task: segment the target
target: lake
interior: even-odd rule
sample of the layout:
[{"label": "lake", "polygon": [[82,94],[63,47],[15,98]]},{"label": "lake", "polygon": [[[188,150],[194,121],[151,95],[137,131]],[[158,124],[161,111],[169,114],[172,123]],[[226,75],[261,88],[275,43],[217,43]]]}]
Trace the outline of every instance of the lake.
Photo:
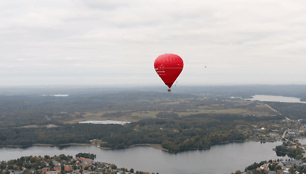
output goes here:
[{"label": "lake", "polygon": [[[183,152],[176,154],[172,154],[146,146],[130,147],[132,148],[117,150],[106,150],[98,148],[94,146],[70,146],[62,148],[54,147],[35,146],[27,148],[8,148],[6,147],[0,148],[0,161],[19,158],[22,156],[31,156],[55,155],[64,154],[74,156],[79,152],[83,152],[96,154],[97,157],[95,161],[114,163],[119,167],[132,168],[139,171],[156,172],[160,174],[219,174],[235,172],[237,170],[244,170],[244,168],[253,163],[271,159],[278,159],[275,152],[272,150],[276,145],[280,145],[282,142],[267,143],[251,142],[246,142],[242,143],[233,143],[222,145],[215,145],[208,150]],[[305,138],[302,143],[306,143]]]},{"label": "lake", "polygon": [[257,101],[255,100],[260,101],[278,102],[293,103],[306,103],[306,102],[301,102],[299,98],[291,97],[276,96],[266,95],[254,95],[256,96],[251,96],[254,98],[250,98],[246,100]]},{"label": "lake", "polygon": [[127,124],[132,122],[124,121],[109,120],[100,121],[96,120],[90,120],[88,121],[82,121],[78,123],[83,124],[118,124],[122,125]]},{"label": "lake", "polygon": [[61,97],[68,97],[70,95],[68,94],[52,94],[48,95],[45,94],[41,96],[48,96]]}]

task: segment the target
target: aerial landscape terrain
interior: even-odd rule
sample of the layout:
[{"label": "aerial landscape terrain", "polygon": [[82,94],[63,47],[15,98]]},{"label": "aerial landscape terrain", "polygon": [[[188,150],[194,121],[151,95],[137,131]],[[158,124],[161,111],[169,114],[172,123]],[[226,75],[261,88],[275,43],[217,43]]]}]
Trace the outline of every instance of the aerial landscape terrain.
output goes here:
[{"label": "aerial landscape terrain", "polygon": [[[103,150],[127,149],[137,146],[148,146],[172,154],[195,150],[208,150],[215,145],[252,141],[262,143],[282,141],[287,142],[282,146],[276,146],[270,150],[275,150],[275,154],[280,157],[288,155],[287,159],[298,160],[301,165],[304,160],[304,152],[302,144],[298,143],[296,139],[305,137],[306,124],[305,115],[306,108],[304,103],[291,103],[251,100],[257,94],[263,95],[269,93],[276,95],[291,96],[303,98],[306,93],[305,86],[301,85],[267,85],[247,86],[237,86],[240,90],[233,90],[231,86],[219,86],[187,87],[177,88],[177,93],[161,93],[149,88],[126,88],[112,89],[92,87],[86,88],[79,88],[69,91],[69,87],[47,89],[43,88],[1,88],[0,116],[0,146],[8,148],[25,148],[34,146],[54,146],[58,147],[73,146],[94,146]],[[267,161],[276,159],[266,159],[266,163],[260,161],[252,166],[245,166],[246,171],[255,171],[262,166],[270,166],[269,171],[280,170],[275,163]],[[282,93],[284,88],[294,90],[299,92]],[[300,151],[292,151],[289,147],[296,146],[299,145]],[[41,164],[37,169],[44,168]]]},{"label": "aerial landscape terrain", "polygon": [[0,174],[306,174],[306,60],[305,56],[306,44],[306,0],[300,0],[156,0],[152,1],[144,0],[0,0]]}]

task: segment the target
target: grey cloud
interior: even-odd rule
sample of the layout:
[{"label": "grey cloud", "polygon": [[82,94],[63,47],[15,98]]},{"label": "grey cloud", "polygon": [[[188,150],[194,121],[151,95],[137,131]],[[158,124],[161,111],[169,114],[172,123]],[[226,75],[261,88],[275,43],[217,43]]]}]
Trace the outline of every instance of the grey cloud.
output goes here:
[{"label": "grey cloud", "polygon": [[[98,79],[110,84],[119,82],[124,83],[128,81],[132,84],[160,84],[161,81],[154,71],[153,62],[158,55],[165,53],[176,53],[184,59],[185,67],[179,79],[181,84],[222,83],[257,83],[276,82],[281,74],[285,83],[302,83],[305,75],[302,65],[306,63],[305,57],[306,29],[304,18],[306,14],[303,10],[306,4],[302,1],[269,0],[263,1],[226,0],[206,1],[191,0],[187,1],[145,1],[139,0],[133,1],[119,0],[111,1],[77,0],[79,1],[65,0],[32,1],[27,2],[10,0],[0,2],[0,65],[1,83],[6,84],[69,83],[96,83]],[[1,14],[6,7],[6,15]],[[209,69],[202,69],[206,64]]]},{"label": "grey cloud", "polygon": [[104,0],[100,1],[94,0],[82,0],[83,3],[90,8],[101,10],[113,10],[121,7],[125,7],[128,6],[129,2],[125,0]]},{"label": "grey cloud", "polygon": [[9,1],[6,1],[0,2],[0,16],[3,18],[13,18],[23,14],[26,13],[27,8],[27,4],[22,2],[18,2],[13,0]]}]

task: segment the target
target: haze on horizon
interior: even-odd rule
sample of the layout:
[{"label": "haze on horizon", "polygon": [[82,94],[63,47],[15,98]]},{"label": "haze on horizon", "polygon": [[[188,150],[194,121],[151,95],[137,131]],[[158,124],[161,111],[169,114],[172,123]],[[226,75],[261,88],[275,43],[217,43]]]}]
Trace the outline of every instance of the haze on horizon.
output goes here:
[{"label": "haze on horizon", "polygon": [[153,64],[156,57],[164,53],[175,53],[182,57],[185,64],[184,69],[178,80],[178,85],[237,84],[306,84],[305,76],[306,24],[306,1],[302,0],[287,1],[283,0],[219,0],[211,1],[191,0],[187,1],[177,0],[158,1],[136,0],[132,1],[118,0],[55,0],[39,1],[1,0],[0,5],[0,86],[29,85],[70,85],[74,84],[85,85],[125,85],[129,86],[164,85],[154,70]]}]

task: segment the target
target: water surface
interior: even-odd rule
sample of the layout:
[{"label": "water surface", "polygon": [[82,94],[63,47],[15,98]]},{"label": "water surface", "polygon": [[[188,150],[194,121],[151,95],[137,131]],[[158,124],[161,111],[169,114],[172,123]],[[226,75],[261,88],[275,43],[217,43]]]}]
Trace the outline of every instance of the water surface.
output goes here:
[{"label": "water surface", "polygon": [[271,159],[278,159],[275,152],[272,150],[276,145],[280,145],[281,142],[268,143],[250,142],[246,142],[244,143],[232,143],[224,145],[218,145],[214,146],[209,150],[183,152],[176,154],[170,154],[166,152],[145,146],[128,148],[129,149],[115,150],[105,150],[92,146],[71,146],[63,148],[34,146],[26,149],[20,148],[0,148],[0,160],[7,160],[19,158],[22,156],[56,155],[63,154],[74,156],[80,152],[92,153],[97,155],[96,161],[112,163],[116,164],[118,167],[133,168],[138,171],[157,172],[161,174],[219,174],[235,172],[237,170],[244,170],[244,168],[253,163]]},{"label": "water surface", "polygon": [[132,123],[131,122],[125,121],[108,120],[102,121],[94,120],[90,120],[88,121],[84,121],[78,122],[82,124],[88,123],[86,124],[118,124],[123,125],[128,123]]},{"label": "water surface", "polygon": [[248,100],[257,101],[255,100],[260,101],[278,102],[293,103],[306,103],[306,102],[301,102],[299,98],[291,97],[278,96],[264,95],[254,95],[256,96],[252,96],[254,97],[246,100]]}]

